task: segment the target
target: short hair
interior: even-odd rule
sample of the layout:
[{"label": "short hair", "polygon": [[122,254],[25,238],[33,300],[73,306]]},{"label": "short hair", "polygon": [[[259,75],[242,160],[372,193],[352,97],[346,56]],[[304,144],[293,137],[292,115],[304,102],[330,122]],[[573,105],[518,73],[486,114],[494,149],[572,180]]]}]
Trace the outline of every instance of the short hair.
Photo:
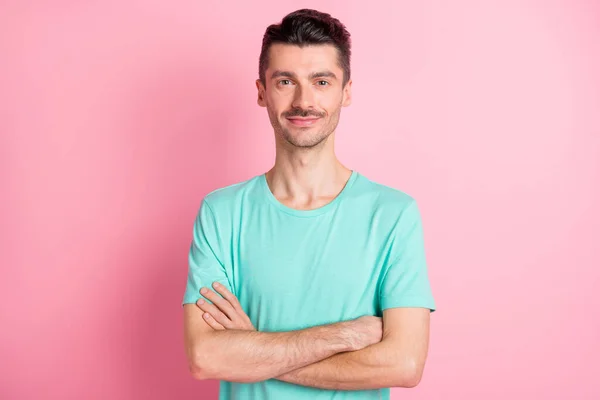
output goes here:
[{"label": "short hair", "polygon": [[310,9],[300,9],[285,16],[279,24],[272,24],[267,28],[263,37],[262,46],[259,62],[259,80],[266,86],[266,80],[265,76],[269,61],[269,50],[272,44],[276,43],[291,44],[302,47],[310,45],[331,44],[338,50],[338,64],[343,70],[343,87],[350,79],[350,67],[351,45],[350,34],[340,21],[329,14]]}]

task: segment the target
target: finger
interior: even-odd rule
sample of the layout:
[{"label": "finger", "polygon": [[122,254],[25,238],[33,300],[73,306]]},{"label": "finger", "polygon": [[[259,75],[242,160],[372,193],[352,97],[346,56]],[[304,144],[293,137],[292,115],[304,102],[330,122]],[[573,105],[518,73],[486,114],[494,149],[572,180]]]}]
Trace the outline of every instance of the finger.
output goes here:
[{"label": "finger", "polygon": [[232,328],[232,321],[224,314],[213,304],[209,304],[208,302],[201,298],[196,303],[199,308],[203,311],[210,314],[213,319],[226,328]]},{"label": "finger", "polygon": [[252,322],[248,316],[244,311],[239,301],[236,296],[229,291],[224,285],[218,282],[213,282],[213,286],[216,291],[226,300],[231,304],[235,311],[237,315],[230,315],[230,319],[234,322],[238,321],[238,317],[247,324],[253,326]]},{"label": "finger", "polygon": [[218,294],[212,291],[207,288],[202,288],[200,292],[202,296],[208,299],[214,304],[226,315],[232,320],[236,317],[236,311],[230,303]]},{"label": "finger", "polygon": [[243,311],[240,303],[236,296],[231,293],[224,285],[219,283],[220,282],[215,282],[214,281],[213,286],[217,292],[231,304],[236,311]]},{"label": "finger", "polygon": [[215,330],[223,330],[227,329],[220,324],[207,312],[206,311],[203,315],[203,317],[207,324],[210,326]]},{"label": "finger", "polygon": [[253,325],[250,319],[243,309],[239,301],[236,296],[229,291],[224,285],[218,282],[213,282],[213,286],[218,293],[230,303],[235,310],[237,314],[235,317],[231,315],[230,319],[234,322],[236,322],[236,317],[240,318],[247,324],[253,327]]}]

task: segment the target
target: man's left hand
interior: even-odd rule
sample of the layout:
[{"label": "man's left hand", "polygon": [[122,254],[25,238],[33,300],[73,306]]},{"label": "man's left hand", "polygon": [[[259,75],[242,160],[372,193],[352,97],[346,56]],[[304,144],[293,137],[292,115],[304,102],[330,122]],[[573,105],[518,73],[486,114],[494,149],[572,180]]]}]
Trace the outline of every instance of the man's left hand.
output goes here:
[{"label": "man's left hand", "polygon": [[248,316],[243,310],[237,298],[220,283],[214,281],[213,286],[220,296],[207,288],[202,288],[199,293],[214,304],[210,304],[201,298],[196,303],[199,308],[204,312],[203,316],[208,325],[215,330],[237,329],[238,330],[256,330]]}]

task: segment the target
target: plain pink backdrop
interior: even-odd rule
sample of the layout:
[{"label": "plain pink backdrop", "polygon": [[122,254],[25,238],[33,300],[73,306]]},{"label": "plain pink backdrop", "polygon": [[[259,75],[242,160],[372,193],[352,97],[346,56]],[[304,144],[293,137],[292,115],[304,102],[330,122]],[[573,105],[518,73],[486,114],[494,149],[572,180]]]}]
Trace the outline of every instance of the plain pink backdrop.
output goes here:
[{"label": "plain pink backdrop", "polygon": [[156,1],[110,1],[2,2],[0,6],[0,177],[1,188],[0,399],[217,399],[218,383],[194,381],[189,375],[184,357],[181,308],[192,223],[203,195],[209,191],[262,173],[272,165],[274,154],[273,134],[265,110],[256,105],[257,64],[263,30],[297,8],[309,7],[332,13],[348,26],[353,38],[353,104],[343,111],[336,139],[338,156],[346,164],[373,179],[413,194],[422,208],[431,281],[439,311],[432,315],[431,345],[424,377],[417,389],[393,389],[394,399],[599,399],[600,349],[600,211],[600,5],[591,1],[312,1]]}]

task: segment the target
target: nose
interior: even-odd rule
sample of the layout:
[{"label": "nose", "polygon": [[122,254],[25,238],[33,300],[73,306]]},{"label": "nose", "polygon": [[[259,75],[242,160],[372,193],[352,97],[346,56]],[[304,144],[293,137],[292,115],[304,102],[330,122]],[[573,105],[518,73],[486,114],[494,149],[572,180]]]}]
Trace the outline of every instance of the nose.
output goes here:
[{"label": "nose", "polygon": [[314,106],[314,94],[310,87],[308,87],[298,84],[295,91],[294,98],[292,105],[295,108],[299,108],[305,110]]}]

